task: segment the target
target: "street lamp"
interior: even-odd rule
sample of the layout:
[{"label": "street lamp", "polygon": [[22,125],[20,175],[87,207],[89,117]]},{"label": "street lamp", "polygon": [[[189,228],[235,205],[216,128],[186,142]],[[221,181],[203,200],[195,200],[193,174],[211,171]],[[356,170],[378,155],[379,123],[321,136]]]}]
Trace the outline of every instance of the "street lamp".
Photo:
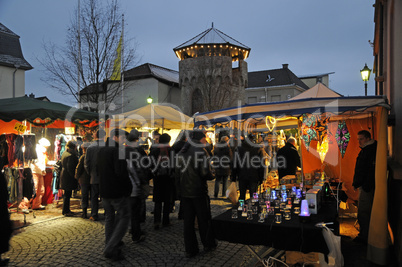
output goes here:
[{"label": "street lamp", "polygon": [[153,102],[153,98],[149,95],[149,97],[147,99],[147,103],[150,104]]},{"label": "street lamp", "polygon": [[362,79],[365,83],[365,96],[367,96],[367,81],[368,81],[370,77],[371,69],[368,68],[367,64],[365,64],[364,68],[361,70],[360,70],[362,78]]}]

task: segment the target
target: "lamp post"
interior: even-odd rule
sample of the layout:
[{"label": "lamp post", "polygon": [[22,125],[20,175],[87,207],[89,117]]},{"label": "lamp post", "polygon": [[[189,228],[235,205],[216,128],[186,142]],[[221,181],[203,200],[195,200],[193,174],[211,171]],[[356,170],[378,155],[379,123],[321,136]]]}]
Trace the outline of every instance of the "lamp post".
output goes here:
[{"label": "lamp post", "polygon": [[368,68],[367,64],[365,64],[364,68],[361,70],[360,70],[362,78],[362,79],[365,83],[365,96],[367,96],[367,81],[368,81],[370,77],[371,69]]},{"label": "lamp post", "polygon": [[150,104],[153,102],[153,98],[149,95],[149,97],[147,99],[147,103]]}]

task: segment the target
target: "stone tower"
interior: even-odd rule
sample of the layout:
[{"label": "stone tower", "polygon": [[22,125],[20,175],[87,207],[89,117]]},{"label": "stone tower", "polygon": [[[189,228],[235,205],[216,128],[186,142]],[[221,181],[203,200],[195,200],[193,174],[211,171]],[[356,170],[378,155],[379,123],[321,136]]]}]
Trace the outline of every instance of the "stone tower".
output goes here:
[{"label": "stone tower", "polygon": [[251,49],[215,28],[212,23],[212,27],[203,32],[186,42],[173,49],[176,55],[180,59],[179,66],[179,80],[181,91],[182,112],[190,116],[197,112],[205,112],[235,106],[239,103],[244,105],[245,99],[245,88],[247,87],[248,71],[247,64],[244,60],[248,57]]}]

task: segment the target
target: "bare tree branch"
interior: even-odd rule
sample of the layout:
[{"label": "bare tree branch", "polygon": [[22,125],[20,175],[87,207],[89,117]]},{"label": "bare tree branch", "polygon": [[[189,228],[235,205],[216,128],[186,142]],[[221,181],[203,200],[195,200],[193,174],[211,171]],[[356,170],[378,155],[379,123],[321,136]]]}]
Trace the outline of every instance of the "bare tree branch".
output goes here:
[{"label": "bare tree branch", "polygon": [[[96,111],[107,111],[121,91],[121,82],[109,82],[110,77],[112,76],[114,63],[117,56],[117,49],[122,33],[122,15],[117,0],[111,0],[107,2],[99,0],[82,0],[79,19],[77,16],[78,12],[78,7],[72,18],[66,34],[66,41],[64,46],[56,46],[53,42],[43,43],[43,47],[45,51],[45,57],[38,60],[45,69],[44,82],[64,95],[72,95],[79,102],[84,100],[79,94],[85,87],[88,94],[85,94],[85,102],[92,103],[91,110]],[[135,52],[136,44],[129,39],[124,38],[123,70],[126,70],[135,64]],[[99,106],[102,101],[102,107]]]}]

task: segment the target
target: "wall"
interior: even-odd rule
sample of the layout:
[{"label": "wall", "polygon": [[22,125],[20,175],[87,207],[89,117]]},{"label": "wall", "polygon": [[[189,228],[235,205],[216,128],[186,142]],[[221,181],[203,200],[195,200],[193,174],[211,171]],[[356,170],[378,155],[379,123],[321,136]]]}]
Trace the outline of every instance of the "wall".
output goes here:
[{"label": "wall", "polygon": [[[250,97],[257,97],[257,103],[260,102],[272,102],[285,101],[301,93],[301,91],[300,91],[293,86],[285,86],[281,87],[268,88],[265,90],[266,88],[250,89],[246,89],[246,103],[249,104],[253,104],[248,102]],[[266,96],[267,100],[264,100]]]},{"label": "wall", "polygon": [[399,264],[402,264],[402,169],[402,137],[402,76],[399,74],[402,73],[402,33],[401,29],[402,21],[402,1],[392,0],[385,1],[377,0],[375,4],[375,35],[374,49],[376,69],[375,77],[376,81],[376,95],[386,95],[392,107],[390,114],[389,140],[390,152],[388,164],[389,164],[389,188],[388,200],[389,208],[388,213],[389,221],[395,240],[393,251],[397,258]]},{"label": "wall", "polygon": [[[129,80],[125,86],[124,95],[124,112],[126,112],[137,109],[144,106],[148,104],[147,99],[150,95],[153,99],[153,103],[158,103],[159,100],[158,95],[158,81],[153,78],[147,78],[145,79],[130,81]],[[119,113],[121,112],[116,112]]]},{"label": "wall", "polygon": [[181,109],[181,97],[180,90],[178,87],[159,82],[158,85],[158,102],[154,101],[154,103],[170,103],[177,107]]},{"label": "wall", "polygon": [[[245,86],[247,83],[247,75],[248,71],[246,61],[240,61],[238,67],[232,69],[232,59],[228,56],[217,56],[207,57],[201,57],[184,59],[179,62],[179,70],[181,97],[181,104],[183,113],[187,115],[191,116],[196,112],[203,112],[235,106],[240,100],[240,105],[244,104]],[[197,89],[204,93],[204,97],[201,99],[193,99],[193,96]],[[208,106],[205,102],[207,97],[210,102]],[[200,107],[200,110],[192,110],[196,106]],[[192,103],[198,100],[201,103]],[[204,81],[210,79],[210,83]]]},{"label": "wall", "polygon": [[328,87],[329,87],[329,75],[325,75],[321,77],[313,77],[305,78],[301,78],[299,79],[303,82],[310,88],[314,86],[318,83],[318,79],[321,79],[321,83],[322,83]]},{"label": "wall", "polygon": [[[12,98],[13,96],[13,74],[15,70],[15,68],[11,68],[2,66],[0,66],[0,98]],[[18,69],[15,73],[15,97],[20,97],[25,95],[25,72],[24,70]]]}]

